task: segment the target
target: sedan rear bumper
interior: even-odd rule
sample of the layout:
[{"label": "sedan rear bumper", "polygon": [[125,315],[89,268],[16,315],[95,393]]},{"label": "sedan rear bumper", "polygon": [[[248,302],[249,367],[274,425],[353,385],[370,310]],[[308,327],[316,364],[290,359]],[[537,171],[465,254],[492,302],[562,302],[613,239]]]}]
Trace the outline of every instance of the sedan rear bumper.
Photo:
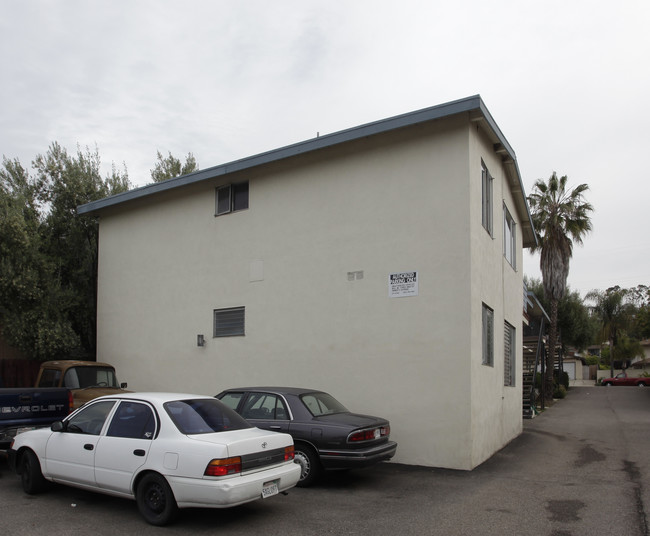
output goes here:
[{"label": "sedan rear bumper", "polygon": [[397,448],[397,442],[389,441],[378,446],[365,449],[333,450],[319,450],[319,456],[322,464],[325,469],[349,469],[366,467],[381,462],[389,460],[395,455]]},{"label": "sedan rear bumper", "polygon": [[262,498],[262,491],[265,484],[271,482],[275,482],[280,493],[284,492],[297,484],[300,474],[300,466],[291,462],[276,467],[224,479],[217,479],[207,478],[201,479],[167,476],[168,481],[172,489],[179,507],[190,507],[223,508],[235,506]]}]

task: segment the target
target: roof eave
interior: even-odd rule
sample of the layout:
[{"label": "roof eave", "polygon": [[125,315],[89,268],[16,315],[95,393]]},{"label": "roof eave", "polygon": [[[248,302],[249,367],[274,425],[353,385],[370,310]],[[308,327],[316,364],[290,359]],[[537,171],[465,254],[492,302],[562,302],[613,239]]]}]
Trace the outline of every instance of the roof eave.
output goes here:
[{"label": "roof eave", "polygon": [[527,249],[537,245],[537,238],[533,223],[515,153],[481,99],[480,106],[480,111],[476,111],[472,116],[472,120],[481,123],[490,136],[495,153],[500,156],[505,169],[509,185],[511,189],[519,218],[522,234],[522,246]]},{"label": "roof eave", "polygon": [[377,121],[330,134],[324,135],[294,144],[195,172],[131,190],[79,206],[77,210],[79,214],[93,213],[109,207],[220,176],[274,162],[302,154],[330,147],[358,139],[465,112],[481,109],[482,105],[480,96],[475,96]]},{"label": "roof eave", "polygon": [[381,120],[315,138],[192,173],[134,189],[82,205],[77,208],[78,214],[91,214],[124,203],[217,177],[290,158],[298,155],[331,147],[359,139],[463,113],[469,113],[472,120],[481,122],[493,141],[495,150],[502,157],[514,195],[522,227],[523,247],[527,248],[536,245],[536,238],[532,221],[514,151],[490,114],[479,95],[466,98]]}]

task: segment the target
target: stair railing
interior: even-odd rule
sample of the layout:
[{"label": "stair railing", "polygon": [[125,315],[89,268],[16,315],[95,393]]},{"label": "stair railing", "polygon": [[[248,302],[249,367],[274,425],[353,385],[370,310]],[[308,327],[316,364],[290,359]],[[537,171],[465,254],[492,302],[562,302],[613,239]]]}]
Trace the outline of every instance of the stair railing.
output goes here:
[{"label": "stair railing", "polygon": [[544,317],[542,317],[539,332],[535,362],[533,373],[533,381],[530,388],[531,390],[530,394],[531,410],[535,411],[537,404],[535,393],[535,387],[537,379],[537,371],[541,361],[541,400],[542,410],[545,409],[544,374],[544,370],[546,350],[544,340],[544,334],[545,324]]}]

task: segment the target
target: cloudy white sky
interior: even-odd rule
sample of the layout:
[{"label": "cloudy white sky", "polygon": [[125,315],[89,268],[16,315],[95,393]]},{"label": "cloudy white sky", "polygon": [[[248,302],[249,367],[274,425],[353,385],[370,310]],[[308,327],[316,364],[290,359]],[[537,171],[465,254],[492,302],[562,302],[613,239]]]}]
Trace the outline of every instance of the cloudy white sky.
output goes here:
[{"label": "cloudy white sky", "polygon": [[[582,247],[575,247],[569,278],[570,287],[581,292],[613,286],[650,285],[650,241],[647,211],[650,187],[646,162],[650,146],[650,1],[622,0],[607,3],[590,0],[509,0],[444,2],[436,0],[274,0],[2,0],[0,16],[0,153],[27,166],[55,140],[73,153],[78,145],[98,148],[107,172],[112,163],[126,166],[133,185],[148,184],[157,151],[181,157],[192,151],[202,169],[331,132],[477,94],[481,97],[515,150],[527,195],[536,179],[547,179],[553,171],[569,176],[570,185],[589,183],[588,200],[594,205],[593,230]],[[524,273],[538,278],[538,256],[525,255]]]}]

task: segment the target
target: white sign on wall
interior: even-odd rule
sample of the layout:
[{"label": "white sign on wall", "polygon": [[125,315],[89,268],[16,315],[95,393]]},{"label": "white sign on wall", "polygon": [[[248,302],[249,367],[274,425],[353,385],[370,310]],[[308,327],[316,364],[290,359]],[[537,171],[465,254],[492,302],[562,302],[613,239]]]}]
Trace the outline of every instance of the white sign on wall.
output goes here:
[{"label": "white sign on wall", "polygon": [[416,270],[411,272],[407,272],[393,273],[389,274],[389,297],[394,298],[399,297],[418,296],[418,275]]}]

